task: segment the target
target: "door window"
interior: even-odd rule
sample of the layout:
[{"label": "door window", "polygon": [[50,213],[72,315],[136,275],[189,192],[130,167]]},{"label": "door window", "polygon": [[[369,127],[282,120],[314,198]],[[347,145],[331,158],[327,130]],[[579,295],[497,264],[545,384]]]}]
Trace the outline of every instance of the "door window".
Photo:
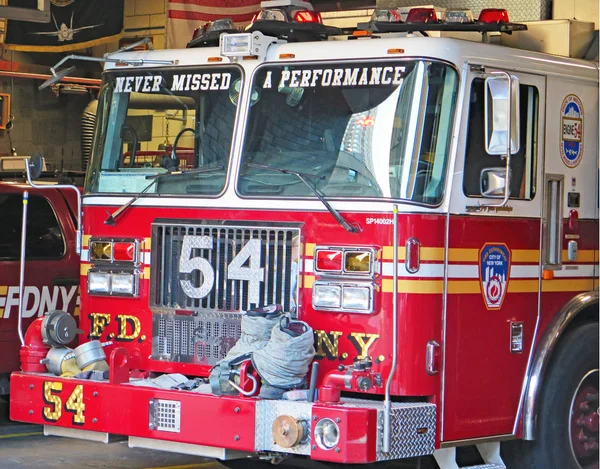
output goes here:
[{"label": "door window", "polygon": [[[520,84],[520,140],[519,151],[511,156],[511,168],[510,198],[529,200],[534,198],[536,190],[537,145],[539,102],[539,93],[535,86]],[[463,185],[463,192],[470,197],[481,197],[480,184],[481,170],[488,168],[505,166],[505,159],[496,155],[489,155],[485,149],[485,113],[484,106],[485,80],[481,78],[474,78],[471,87],[468,128]]]},{"label": "door window", "polygon": [[[63,257],[65,253],[65,243],[63,234],[56,216],[51,206],[45,198],[33,195],[29,197],[28,209],[26,259],[57,259]],[[20,256],[23,202],[21,194],[0,194],[0,219],[4,225],[0,231],[0,260],[18,260]]]}]

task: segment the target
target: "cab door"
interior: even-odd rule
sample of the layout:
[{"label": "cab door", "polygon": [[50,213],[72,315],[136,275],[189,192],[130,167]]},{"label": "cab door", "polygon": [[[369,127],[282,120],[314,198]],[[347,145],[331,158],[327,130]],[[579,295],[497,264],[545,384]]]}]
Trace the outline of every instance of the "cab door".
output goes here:
[{"label": "cab door", "polygon": [[[41,316],[50,310],[62,309],[73,314],[78,301],[79,267],[79,258],[75,252],[75,224],[63,197],[55,190],[40,191],[29,189],[24,295],[26,303],[23,310],[23,334],[34,319]],[[2,357],[0,364],[0,375],[19,369],[18,305],[19,301],[20,255],[23,205],[23,186],[4,184],[0,187],[0,217],[2,224],[0,231],[0,353]],[[0,391],[2,388],[2,380],[0,376]]]},{"label": "cab door", "polygon": [[486,130],[485,93],[495,94],[486,88],[485,79],[500,71],[485,67],[468,65],[460,134],[450,202],[447,261],[447,297],[444,328],[443,423],[441,436],[443,441],[465,440],[496,435],[513,434],[524,386],[524,381],[539,315],[539,299],[542,198],[543,139],[546,77],[510,71],[518,91],[519,111],[513,129],[513,147],[510,162],[510,198],[502,208],[502,181],[506,172],[506,157],[487,152],[486,139],[490,142],[492,121]]}]

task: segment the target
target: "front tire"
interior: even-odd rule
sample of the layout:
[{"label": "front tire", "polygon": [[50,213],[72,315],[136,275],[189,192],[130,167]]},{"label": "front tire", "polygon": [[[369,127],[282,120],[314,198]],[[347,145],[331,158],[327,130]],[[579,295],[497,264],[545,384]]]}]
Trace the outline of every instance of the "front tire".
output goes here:
[{"label": "front tire", "polygon": [[509,469],[598,469],[598,405],[599,331],[597,323],[585,324],[567,332],[559,344],[551,359],[551,364],[543,380],[537,424],[537,432],[535,441],[520,441],[510,442],[503,445],[503,456]]}]

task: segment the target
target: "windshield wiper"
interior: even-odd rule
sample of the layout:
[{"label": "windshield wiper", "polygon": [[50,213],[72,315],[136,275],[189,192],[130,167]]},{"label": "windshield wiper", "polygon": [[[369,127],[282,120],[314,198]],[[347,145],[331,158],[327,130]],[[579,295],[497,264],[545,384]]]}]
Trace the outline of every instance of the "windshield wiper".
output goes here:
[{"label": "windshield wiper", "polygon": [[221,165],[217,167],[196,169],[187,171],[182,171],[162,173],[146,176],[146,179],[152,179],[152,181],[140,192],[108,216],[104,223],[111,226],[115,224],[115,220],[128,208],[144,194],[148,192],[161,178],[186,174],[197,174],[206,173],[223,170],[225,166]]},{"label": "windshield wiper", "polygon": [[252,163],[248,163],[247,166],[250,167],[259,168],[274,172],[278,172],[284,174],[290,174],[295,176],[310,189],[323,204],[339,224],[350,233],[356,233],[361,230],[358,226],[349,224],[341,214],[329,204],[322,193],[307,180],[308,178],[315,179],[324,180],[326,176],[320,176],[304,173],[294,171],[282,168],[272,167],[264,165]]},{"label": "windshield wiper", "polygon": [[225,169],[223,165],[218,166],[209,168],[200,168],[189,170],[174,171],[165,173],[159,173],[154,175],[150,175],[146,176],[146,179],[151,179],[156,180],[161,179],[166,177],[177,176],[198,174],[216,172]]}]

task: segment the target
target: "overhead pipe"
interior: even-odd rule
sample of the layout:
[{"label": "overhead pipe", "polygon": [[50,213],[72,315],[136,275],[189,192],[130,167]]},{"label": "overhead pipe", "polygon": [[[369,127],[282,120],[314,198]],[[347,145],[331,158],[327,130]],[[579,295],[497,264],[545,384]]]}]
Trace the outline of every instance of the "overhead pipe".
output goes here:
[{"label": "overhead pipe", "polygon": [[[46,74],[31,73],[27,72],[22,72],[8,71],[0,70],[0,77],[25,78],[29,79],[33,79],[46,80],[52,77],[52,75]],[[98,86],[101,84],[101,80],[97,79],[77,77],[65,77],[60,81],[71,83],[86,85],[93,85]]]}]

